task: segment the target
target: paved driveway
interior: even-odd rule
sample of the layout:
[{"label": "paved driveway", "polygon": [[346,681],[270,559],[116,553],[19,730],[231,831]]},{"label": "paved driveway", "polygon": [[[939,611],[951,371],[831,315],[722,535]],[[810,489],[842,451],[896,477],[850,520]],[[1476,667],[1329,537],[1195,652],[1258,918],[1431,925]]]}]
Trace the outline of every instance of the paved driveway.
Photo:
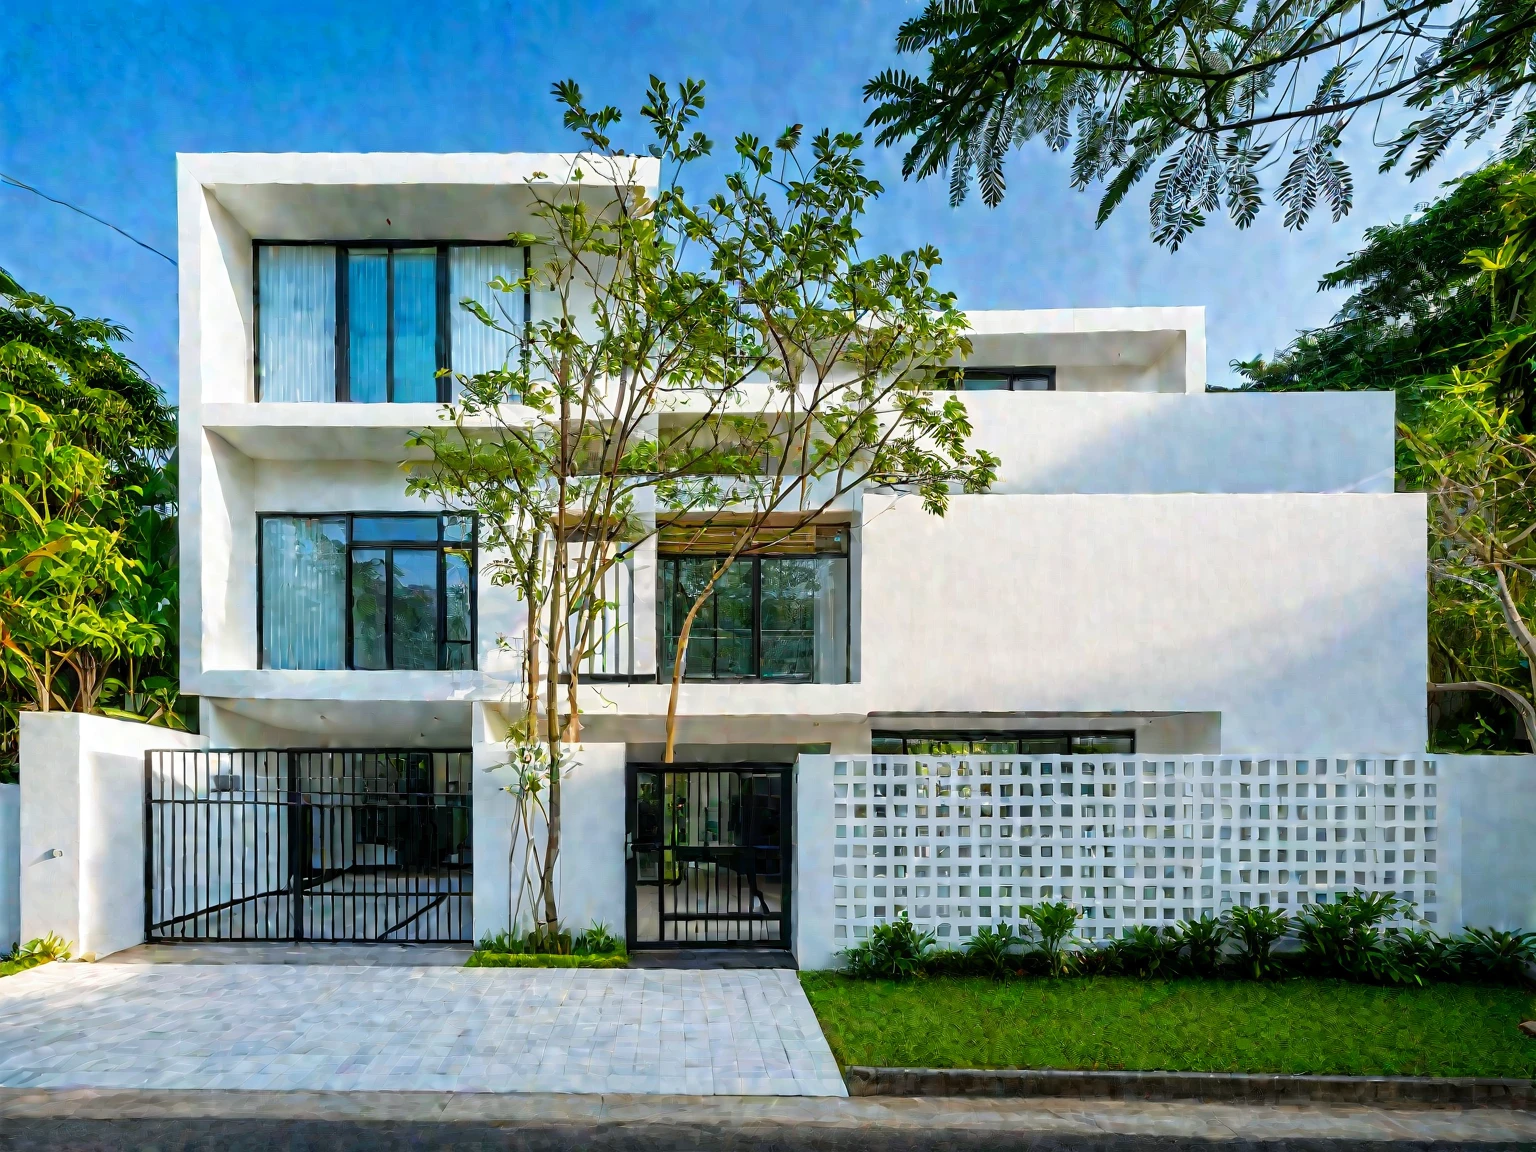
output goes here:
[{"label": "paved driveway", "polygon": [[834,1060],[793,971],[691,971],[168,964],[126,965],[51,964],[0,981],[0,1087],[58,1088],[395,1090],[780,1095],[846,1095]]}]

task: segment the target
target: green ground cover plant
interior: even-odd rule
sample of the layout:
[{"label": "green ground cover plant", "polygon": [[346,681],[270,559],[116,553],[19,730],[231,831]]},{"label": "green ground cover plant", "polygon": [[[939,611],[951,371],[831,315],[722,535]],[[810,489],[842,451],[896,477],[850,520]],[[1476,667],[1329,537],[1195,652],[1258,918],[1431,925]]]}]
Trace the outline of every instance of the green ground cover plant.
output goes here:
[{"label": "green ground cover plant", "polygon": [[16,974],[55,960],[68,960],[71,955],[71,945],[53,934],[46,937],[34,939],[22,945],[14,946],[10,952],[0,955],[0,977]]},{"label": "green ground cover plant", "polygon": [[532,968],[618,968],[627,966],[628,958],[624,943],[603,923],[596,923],[576,935],[557,927],[554,931],[535,929],[523,934],[500,933],[482,938],[465,967]]},{"label": "green ground cover plant", "polygon": [[1294,978],[1260,982],[1244,979],[1097,977],[1069,980],[1042,978],[997,980],[982,976],[931,976],[908,980],[860,979],[833,972],[807,972],[800,977],[839,1064],[910,1067],[1112,1069],[1317,1074],[1536,1077],[1536,1043],[1522,1036],[1517,1023],[1536,1014],[1536,999],[1528,987],[1455,985],[1383,986],[1328,979]]}]

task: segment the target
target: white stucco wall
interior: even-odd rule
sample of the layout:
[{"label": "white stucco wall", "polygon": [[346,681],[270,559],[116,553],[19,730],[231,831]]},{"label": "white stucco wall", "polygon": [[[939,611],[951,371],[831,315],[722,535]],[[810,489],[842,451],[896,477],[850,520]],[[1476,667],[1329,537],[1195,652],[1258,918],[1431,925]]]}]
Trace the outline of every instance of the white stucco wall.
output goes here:
[{"label": "white stucco wall", "polygon": [[862,626],[864,694],[873,711],[962,713],[1149,711],[1220,713],[1221,751],[1296,747],[1301,741],[1365,751],[1425,747],[1426,609],[1423,571],[1425,512],[1422,495],[1233,495],[957,497],[943,520],[926,515],[915,497],[866,499],[862,538],[865,557]]},{"label": "white stucco wall", "polygon": [[144,753],[151,748],[203,748],[203,737],[136,723],[80,714],[26,712],[21,715],[21,884],[21,940],[56,934],[73,945],[76,956],[104,956],[144,940]]},{"label": "white stucco wall", "polygon": [[962,395],[974,426],[972,445],[990,450],[1002,460],[993,493],[1393,492],[1394,395],[1389,392],[1286,394],[1155,394],[1057,391],[1032,393],[976,392]]},{"label": "white stucco wall", "polygon": [[7,952],[15,944],[21,943],[20,930],[20,785],[0,784],[0,954]]},{"label": "white stucco wall", "polygon": [[793,861],[792,919],[793,949],[797,964],[803,971],[837,967],[837,946],[833,938],[834,913],[833,900],[834,843],[831,835],[832,823],[825,798],[832,794],[833,757],[829,755],[802,755],[797,760],[794,781],[795,827]]},{"label": "white stucco wall", "polygon": [[[562,782],[562,844],[557,865],[557,903],[563,926],[575,934],[600,921],[621,938],[625,930],[625,745],[583,743]],[[473,824],[475,870],[473,911],[475,940],[508,930],[515,915],[519,931],[531,926],[526,902],[520,910],[508,899],[515,869],[522,868],[526,859],[520,838],[514,843],[513,829],[517,821],[516,801],[504,788],[513,780],[504,743],[505,723],[496,707],[475,705]],[[534,838],[542,850],[545,829],[539,824]]]},{"label": "white stucco wall", "polygon": [[1469,926],[1536,931],[1536,855],[1531,851],[1532,831],[1536,826],[1536,755],[1502,756],[1439,756],[1443,774],[1455,782],[1451,796],[1458,816],[1460,901],[1462,920]]}]

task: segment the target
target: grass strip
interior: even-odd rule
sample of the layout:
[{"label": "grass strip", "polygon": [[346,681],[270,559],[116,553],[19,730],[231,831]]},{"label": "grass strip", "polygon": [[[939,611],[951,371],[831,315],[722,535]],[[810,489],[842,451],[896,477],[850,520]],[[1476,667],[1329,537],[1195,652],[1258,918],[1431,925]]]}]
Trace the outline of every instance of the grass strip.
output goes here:
[{"label": "grass strip", "polygon": [[466,963],[465,967],[496,968],[593,968],[606,969],[627,967],[627,957],[623,955],[581,955],[521,954],[475,951]]},{"label": "grass strip", "polygon": [[1121,977],[993,981],[977,977],[932,977],[903,982],[857,980],[831,973],[809,972],[800,978],[839,1064],[902,1067],[1108,1069],[1309,1074],[1536,1077],[1536,1042],[1519,1033],[1519,1021],[1536,1016],[1536,999],[1529,988],[1442,984],[1410,988],[1377,987],[1329,980],[1297,979],[1269,982],[1192,979],[1149,980]]}]

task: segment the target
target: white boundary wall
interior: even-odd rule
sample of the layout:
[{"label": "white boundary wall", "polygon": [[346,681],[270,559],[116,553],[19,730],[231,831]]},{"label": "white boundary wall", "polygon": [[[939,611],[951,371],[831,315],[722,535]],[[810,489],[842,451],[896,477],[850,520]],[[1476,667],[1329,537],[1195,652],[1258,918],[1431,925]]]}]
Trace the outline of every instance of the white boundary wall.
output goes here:
[{"label": "white boundary wall", "polygon": [[144,940],[144,752],[157,748],[205,748],[205,738],[147,725],[78,713],[21,713],[20,894],[21,941],[54,933],[72,945],[76,957],[102,956],[136,945]]},{"label": "white boundary wall", "polygon": [[13,944],[22,942],[20,935],[20,785],[0,785],[0,954],[6,953]]},{"label": "white boundary wall", "polygon": [[1151,753],[1137,756],[1031,757],[801,756],[797,766],[795,951],[802,968],[833,967],[837,951],[867,938],[870,926],[905,912],[946,946],[957,947],[980,923],[1021,922],[1020,904],[1063,898],[1081,909],[1079,937],[1102,940],[1133,924],[1160,924],[1221,912],[1234,904],[1266,904],[1288,911],[1357,887],[1398,892],[1440,933],[1467,925],[1536,931],[1536,854],[1529,849],[1536,824],[1536,756],[1285,756]]}]

